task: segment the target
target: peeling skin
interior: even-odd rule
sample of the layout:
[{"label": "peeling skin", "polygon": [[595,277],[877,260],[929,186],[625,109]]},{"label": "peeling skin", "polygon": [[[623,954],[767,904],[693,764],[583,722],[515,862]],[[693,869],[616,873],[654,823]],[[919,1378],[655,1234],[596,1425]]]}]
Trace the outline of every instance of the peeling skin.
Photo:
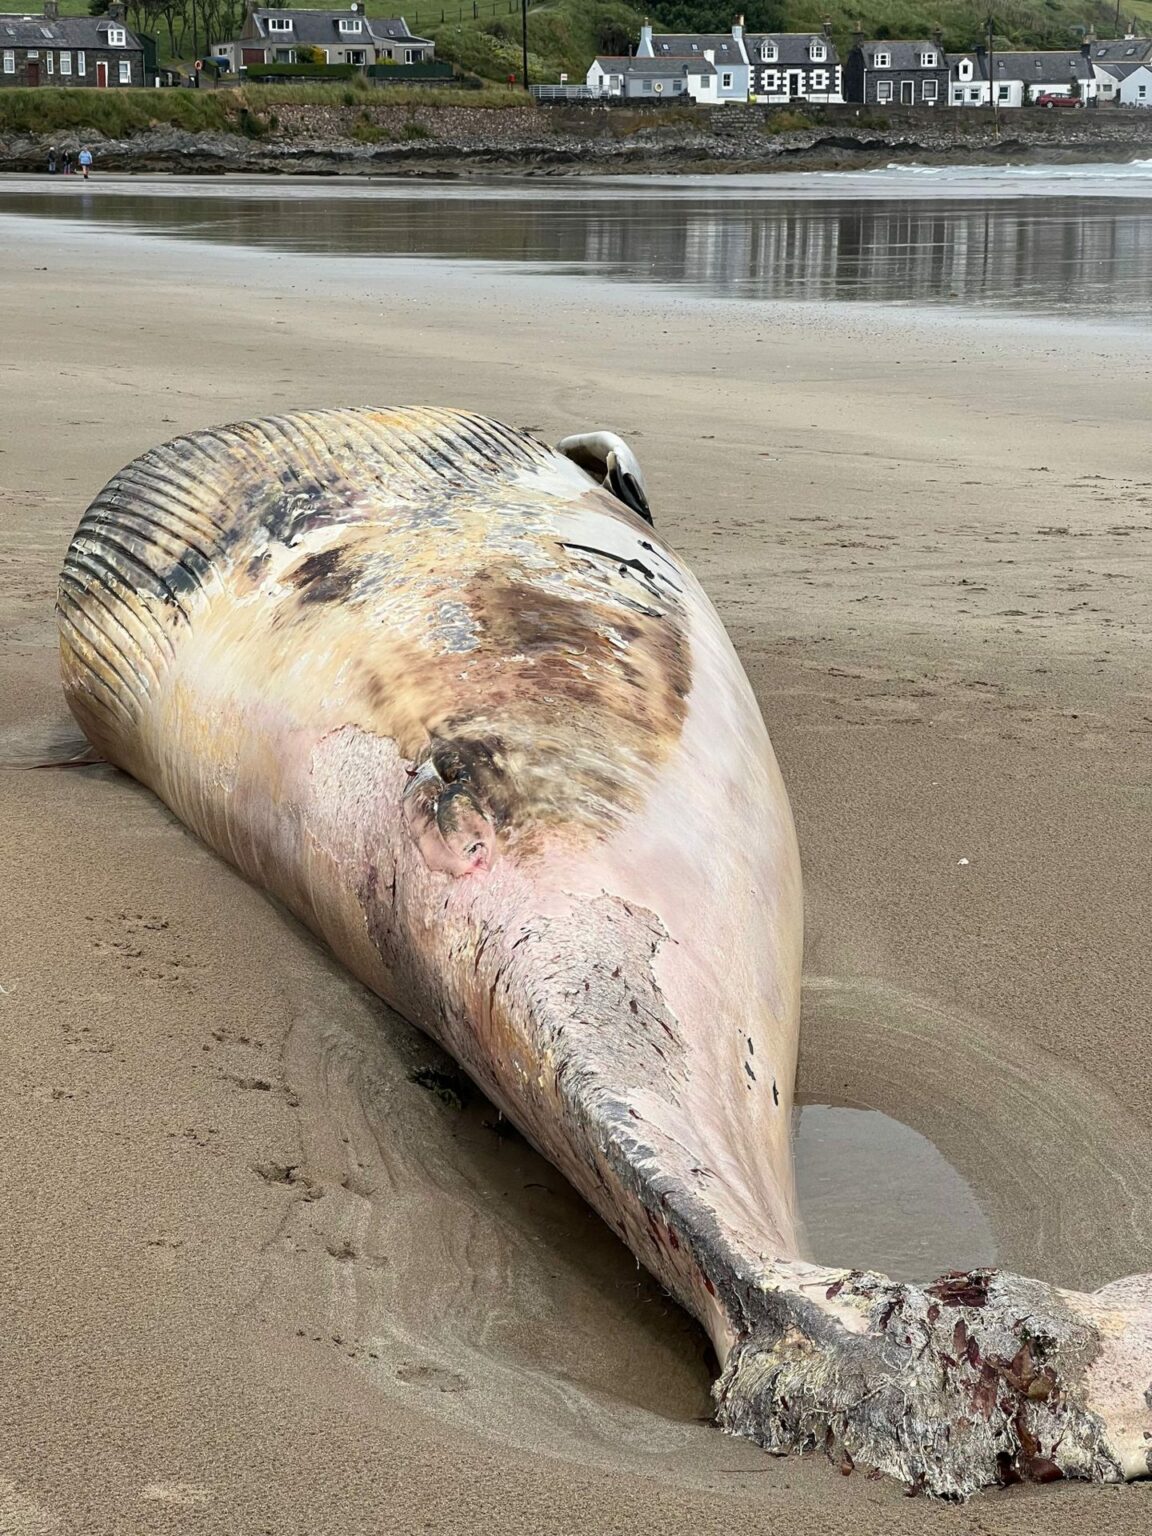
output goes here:
[{"label": "peeling skin", "polygon": [[359,978],[444,1046],[710,1333],[723,1369],[715,1390],[719,1424],[776,1451],[824,1449],[842,1466],[872,1465],[936,1494],[963,1495],[987,1482],[1076,1476],[1115,1479],[1148,1475],[1152,1425],[1152,1277],[1133,1277],[1088,1297],[996,1272],[947,1277],[926,1288],[804,1262],[796,1238],[790,1138],[802,941],[799,859],[786,795],[752,692],[708,598],[652,528],[571,460],[501,425],[450,411],[344,411],[303,413],[177,439],[127,466],[89,508],[67,556],[58,605],[68,701],[95,748],[152,788],[204,840],[311,925]]}]

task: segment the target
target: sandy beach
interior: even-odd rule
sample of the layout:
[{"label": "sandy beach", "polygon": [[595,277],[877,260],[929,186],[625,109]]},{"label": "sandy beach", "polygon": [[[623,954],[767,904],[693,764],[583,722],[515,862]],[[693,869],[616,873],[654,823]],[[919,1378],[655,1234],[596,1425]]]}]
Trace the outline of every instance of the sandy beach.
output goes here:
[{"label": "sandy beach", "polygon": [[[787,779],[803,847],[808,926],[801,1096],[875,1108],[928,1136],[976,1194],[1004,1265],[1084,1289],[1152,1264],[1152,1056],[1148,1055],[1152,510],[1147,431],[1152,375],[1146,331],[963,312],[706,302],[686,294],[407,261],[380,263],[206,247],[4,219],[0,308],[0,760],[27,763],[69,729],[56,672],[54,594],[58,565],[85,504],[117,467],[164,437],[220,421],[309,405],[411,403],[468,406],[553,439],[595,424],[627,436],[646,468],[655,517],[716,601],[750,674]],[[777,1461],[708,1427],[708,1344],[579,1200],[465,1085],[438,1095],[412,1078],[448,1069],[436,1049],[353,983],[306,932],[193,839],[151,795],[107,767],[2,770],[0,1233],[0,1533],[61,1533],[645,1533],[938,1536],[1147,1532],[1152,1486],[1013,1488],[948,1508],[813,1459]]]}]

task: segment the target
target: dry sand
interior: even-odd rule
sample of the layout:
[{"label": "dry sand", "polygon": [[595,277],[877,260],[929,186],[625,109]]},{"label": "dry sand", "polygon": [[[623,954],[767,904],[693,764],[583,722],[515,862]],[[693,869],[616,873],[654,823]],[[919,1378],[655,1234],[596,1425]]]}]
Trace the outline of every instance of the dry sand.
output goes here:
[{"label": "dry sand", "polygon": [[[551,436],[603,422],[631,437],[647,469],[656,516],[714,595],[748,667],[782,759],[803,841],[810,924],[802,1092],[876,1106],[930,1136],[979,1195],[1004,1263],[1085,1287],[1152,1264],[1152,1054],[1147,1050],[1152,492],[1148,484],[1149,351],[1123,332],[966,317],[711,304],[638,289],[249,253],[5,223],[0,289],[0,757],[35,749],[62,729],[52,614],[55,574],[77,516],[111,471],[164,436],[226,419],[310,404],[420,402],[474,407]],[[199,845],[140,787],[103,767],[4,771],[1,957],[0,1533],[780,1532],[934,1536],[1148,1532],[1152,1489],[1028,1488],[988,1494],[959,1510],[905,1498],[893,1483],[839,1475],[821,1459],[778,1462],[705,1426],[709,1367],[704,1340],[565,1187],[477,1101],[456,1109],[408,1079],[438,1053],[351,982],[304,932]]]}]

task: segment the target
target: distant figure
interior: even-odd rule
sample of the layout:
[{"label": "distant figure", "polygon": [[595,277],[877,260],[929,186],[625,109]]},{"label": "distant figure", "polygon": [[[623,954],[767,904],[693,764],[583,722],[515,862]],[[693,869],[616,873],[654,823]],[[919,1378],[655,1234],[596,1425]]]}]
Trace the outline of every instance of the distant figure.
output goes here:
[{"label": "distant figure", "polygon": [[78,160],[84,180],[89,179],[89,170],[92,164],[93,158],[90,150],[86,146],[80,149]]},{"label": "distant figure", "polygon": [[69,149],[64,149],[62,156],[62,173],[67,176],[74,173],[75,165],[73,152]]},{"label": "distant figure", "polygon": [[47,166],[48,174],[52,175],[56,174],[57,168],[57,153],[56,149],[53,145],[48,151]]}]

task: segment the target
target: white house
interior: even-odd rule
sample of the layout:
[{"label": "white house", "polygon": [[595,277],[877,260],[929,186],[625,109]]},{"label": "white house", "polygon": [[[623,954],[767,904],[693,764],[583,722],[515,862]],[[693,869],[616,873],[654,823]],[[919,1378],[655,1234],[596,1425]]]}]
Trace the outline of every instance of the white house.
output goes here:
[{"label": "white house", "polygon": [[1118,97],[1120,105],[1130,107],[1152,107],[1152,65],[1142,64],[1132,71],[1120,82]]},{"label": "white house", "polygon": [[600,56],[594,60],[586,75],[586,84],[595,96],[654,102],[660,100],[687,99],[699,104],[714,105],[720,100],[717,92],[717,69],[708,58],[659,58],[632,56]]},{"label": "white house", "polygon": [[708,34],[654,34],[651,26],[646,23],[641,26],[637,59],[708,61],[716,67],[715,100],[729,102],[746,102],[749,96],[750,66],[744,40],[744,19],[741,15],[732,25],[730,33]]},{"label": "white house", "polygon": [[952,106],[987,106],[994,103],[991,90],[995,89],[994,104],[1003,107],[1019,107],[1033,104],[1039,95],[1078,95],[1085,103],[1096,98],[1099,83],[1086,49],[1036,52],[994,51],[990,57],[986,49],[978,47],[974,52],[949,55],[950,75],[949,101]]}]

